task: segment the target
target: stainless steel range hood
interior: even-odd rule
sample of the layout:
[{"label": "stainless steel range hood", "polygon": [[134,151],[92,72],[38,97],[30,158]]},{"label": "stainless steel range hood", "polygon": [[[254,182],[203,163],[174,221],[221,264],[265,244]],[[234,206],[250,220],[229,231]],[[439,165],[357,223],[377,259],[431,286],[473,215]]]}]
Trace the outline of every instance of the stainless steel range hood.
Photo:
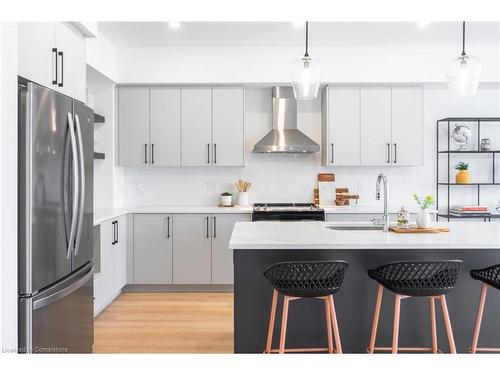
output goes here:
[{"label": "stainless steel range hood", "polygon": [[291,87],[272,87],[272,130],[254,145],[253,153],[312,153],[320,151],[320,146],[307,136],[297,129],[297,102],[293,95],[293,91]]}]

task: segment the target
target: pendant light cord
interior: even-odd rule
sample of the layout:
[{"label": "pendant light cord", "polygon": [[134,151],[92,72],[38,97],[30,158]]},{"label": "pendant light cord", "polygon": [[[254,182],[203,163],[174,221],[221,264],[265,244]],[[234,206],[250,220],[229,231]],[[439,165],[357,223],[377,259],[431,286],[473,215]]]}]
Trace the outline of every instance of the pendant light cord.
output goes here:
[{"label": "pendant light cord", "polygon": [[305,28],[306,42],[305,40],[306,49],[304,57],[309,57],[308,50],[308,21],[306,21],[305,24]]},{"label": "pendant light cord", "polygon": [[462,56],[465,56],[466,55],[465,50],[465,21],[463,21],[463,45]]}]

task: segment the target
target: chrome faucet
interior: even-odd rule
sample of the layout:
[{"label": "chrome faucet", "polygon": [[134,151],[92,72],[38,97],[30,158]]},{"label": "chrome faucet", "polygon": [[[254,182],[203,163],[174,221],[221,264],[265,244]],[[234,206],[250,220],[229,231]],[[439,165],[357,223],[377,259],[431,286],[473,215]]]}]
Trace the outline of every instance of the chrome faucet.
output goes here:
[{"label": "chrome faucet", "polygon": [[388,204],[388,181],[385,175],[381,173],[378,176],[376,184],[376,200],[380,200],[381,196],[380,188],[381,182],[383,183],[384,203],[384,211],[382,219],[379,221],[377,221],[378,224],[383,225],[383,231],[388,233],[389,229],[389,225]]}]

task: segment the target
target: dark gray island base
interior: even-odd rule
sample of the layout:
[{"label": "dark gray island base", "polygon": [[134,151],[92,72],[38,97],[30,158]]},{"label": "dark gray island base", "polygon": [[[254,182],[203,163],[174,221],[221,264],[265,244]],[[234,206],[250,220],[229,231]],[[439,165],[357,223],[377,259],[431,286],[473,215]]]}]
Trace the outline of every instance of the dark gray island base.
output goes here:
[{"label": "dark gray island base", "polygon": [[[262,353],[265,347],[273,289],[262,273],[267,266],[277,261],[310,260],[345,260],[350,263],[342,288],[334,297],[343,353],[365,353],[369,340],[378,284],[367,276],[366,270],[395,260],[421,260],[460,259],[464,262],[460,277],[455,289],[446,297],[458,353],[467,353],[470,348],[481,288],[481,283],[472,279],[469,274],[470,269],[481,268],[500,263],[500,249],[323,249],[240,249],[235,248],[234,256],[234,353]],[[304,299],[291,302],[288,320],[286,347],[326,347],[324,301]],[[431,346],[429,305],[426,298],[409,298],[402,301],[399,337],[399,346]],[[479,341],[481,347],[500,347],[500,292],[491,288],[488,294]],[[394,293],[384,289],[376,346],[391,346]],[[443,352],[448,353],[449,349],[440,304],[436,302],[438,345]],[[282,299],[278,302],[277,317],[274,331],[273,348],[278,348]]]}]

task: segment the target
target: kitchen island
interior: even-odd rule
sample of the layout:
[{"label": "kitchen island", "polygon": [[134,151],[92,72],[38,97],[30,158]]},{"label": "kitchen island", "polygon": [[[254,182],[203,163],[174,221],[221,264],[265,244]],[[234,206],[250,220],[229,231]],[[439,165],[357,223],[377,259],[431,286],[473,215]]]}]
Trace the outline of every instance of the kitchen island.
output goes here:
[{"label": "kitchen island", "polygon": [[[446,233],[420,234],[406,234],[386,233],[379,230],[347,230],[338,226],[359,226],[359,223],[291,222],[242,222],[235,225],[230,242],[234,257],[234,353],[262,353],[265,346],[273,288],[263,275],[263,270],[270,264],[281,261],[342,260],[350,262],[342,288],[335,296],[335,304],[342,343],[344,353],[364,353],[368,345],[378,284],[367,276],[366,270],[392,261],[403,260],[434,260],[459,259],[463,261],[462,270],[455,289],[447,296],[447,300],[457,351],[465,353],[470,347],[481,287],[481,283],[472,279],[469,275],[470,269],[481,268],[500,263],[500,223],[472,223],[460,222],[435,224],[449,227],[450,231]],[[305,299],[291,303],[289,316],[286,342],[287,348],[302,347],[326,347],[326,339],[323,303],[319,300]],[[402,303],[399,339],[400,346],[430,346],[431,339],[428,303],[420,298],[409,298]],[[500,342],[500,321],[497,317],[500,310],[500,293],[491,292],[486,305],[480,337],[481,346],[498,346]],[[386,346],[391,344],[394,295],[385,290],[378,330],[377,345]],[[441,350],[449,352],[442,316],[437,309],[438,344]],[[277,319],[274,332],[273,347],[278,347],[280,324]],[[277,317],[281,316],[281,298],[278,304]]]}]

